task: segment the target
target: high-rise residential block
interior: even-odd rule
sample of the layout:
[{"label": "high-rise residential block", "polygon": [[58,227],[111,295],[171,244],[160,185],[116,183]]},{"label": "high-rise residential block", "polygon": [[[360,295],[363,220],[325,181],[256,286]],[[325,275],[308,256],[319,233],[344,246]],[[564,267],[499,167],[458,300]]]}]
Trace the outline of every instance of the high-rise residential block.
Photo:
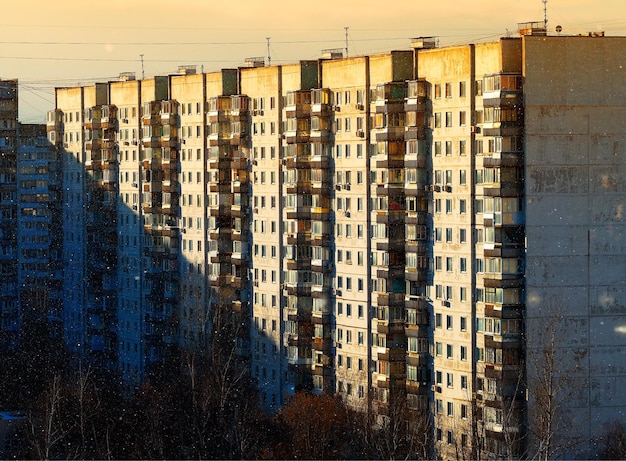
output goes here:
[{"label": "high-rise residential block", "polygon": [[[548,36],[540,26],[530,24],[519,37],[438,49],[435,38],[415,39],[411,50],[344,58],[340,50],[328,50],[322,59],[268,67],[257,57],[244,67],[203,74],[186,65],[175,74],[138,81],[126,74],[120,81],[56,90],[56,109],[49,114],[49,140],[63,147],[64,336],[71,349],[120,370],[128,383],[135,385],[176,346],[192,351],[205,351],[227,336],[257,382],[263,404],[275,410],[297,391],[341,394],[351,407],[375,414],[377,423],[385,425],[408,409],[431,423],[434,455],[444,457],[524,456],[549,435],[571,454],[589,447],[570,445],[567,440],[591,441],[626,403],[617,390],[623,381],[624,263],[624,194],[626,78],[621,69],[625,38],[594,36]],[[548,400],[567,424],[546,429],[539,423]],[[547,374],[567,386],[567,400],[538,386]]]}]

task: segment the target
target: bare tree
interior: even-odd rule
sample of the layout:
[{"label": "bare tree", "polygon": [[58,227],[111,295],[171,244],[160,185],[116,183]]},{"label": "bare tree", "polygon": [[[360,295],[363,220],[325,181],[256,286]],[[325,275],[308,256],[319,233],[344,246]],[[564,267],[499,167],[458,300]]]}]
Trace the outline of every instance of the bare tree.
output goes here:
[{"label": "bare tree", "polygon": [[626,428],[623,422],[619,420],[614,420],[604,425],[604,435],[602,438],[604,442],[600,455],[601,459],[616,460],[621,460],[626,459]]},{"label": "bare tree", "polygon": [[54,456],[54,448],[58,444],[65,438],[69,430],[63,427],[60,415],[62,403],[62,393],[61,376],[58,372],[52,378],[43,399],[43,405],[40,419],[35,413],[31,413],[29,419],[31,429],[31,433],[35,451],[39,458],[47,460]]},{"label": "bare tree", "polygon": [[528,458],[546,460],[555,458],[573,448],[575,443],[568,433],[572,427],[572,421],[566,415],[567,408],[575,398],[577,390],[581,390],[580,362],[586,353],[579,353],[567,354],[564,345],[565,336],[561,331],[566,320],[559,309],[554,309],[550,315],[535,320],[533,341],[528,341],[527,362],[527,385],[529,404],[528,433],[531,442]]}]

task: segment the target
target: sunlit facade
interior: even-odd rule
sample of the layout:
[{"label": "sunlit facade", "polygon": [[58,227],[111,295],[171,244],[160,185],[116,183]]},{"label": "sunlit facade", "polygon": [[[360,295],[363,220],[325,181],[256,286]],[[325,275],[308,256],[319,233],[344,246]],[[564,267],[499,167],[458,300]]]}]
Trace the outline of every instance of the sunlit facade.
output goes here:
[{"label": "sunlit facade", "polygon": [[[265,67],[262,58],[252,58],[246,67],[205,74],[186,66],[173,74],[139,81],[129,74],[119,81],[56,91],[57,108],[49,115],[49,138],[63,149],[64,309],[65,337],[70,348],[118,369],[130,385],[140,384],[153,363],[160,363],[176,345],[188,350],[207,350],[224,314],[234,315],[239,326],[231,338],[239,355],[248,360],[264,406],[276,410],[296,392],[339,393],[354,408],[375,413],[378,425],[396,418],[399,406],[431,419],[435,454],[444,459],[522,456],[528,446],[527,425],[538,411],[526,370],[540,351],[542,324],[555,311],[582,339],[561,339],[562,353],[589,357],[577,369],[593,398],[580,393],[570,404],[591,416],[572,425],[572,432],[589,441],[611,414],[599,403],[611,390],[602,388],[597,374],[616,385],[624,379],[617,368],[602,365],[624,353],[625,343],[612,327],[624,318],[623,265],[623,129],[619,121],[626,101],[623,78],[615,68],[624,39],[605,37],[546,37],[544,29],[531,27],[520,37],[440,49],[433,38],[415,39],[410,50],[347,58],[338,50],[327,50],[322,59]],[[600,86],[583,78],[569,56],[588,59],[592,70],[609,69]]]}]

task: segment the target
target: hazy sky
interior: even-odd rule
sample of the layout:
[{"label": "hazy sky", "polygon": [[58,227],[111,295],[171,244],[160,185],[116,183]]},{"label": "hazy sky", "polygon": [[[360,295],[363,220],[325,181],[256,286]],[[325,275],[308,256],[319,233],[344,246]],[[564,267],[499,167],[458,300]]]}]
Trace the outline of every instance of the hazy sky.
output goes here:
[{"label": "hazy sky", "polygon": [[[140,55],[144,55],[145,77],[174,72],[179,64],[193,64],[206,71],[242,65],[246,57],[268,56],[266,37],[270,37],[270,53],[273,65],[318,57],[321,49],[345,47],[345,27],[348,27],[349,55],[368,54],[408,48],[410,36],[438,36],[442,45],[494,40],[509,33],[515,35],[518,22],[544,20],[543,0],[412,0],[408,1],[338,0],[297,1],[271,0],[3,0],[0,16],[0,78],[18,78],[20,82],[20,118],[22,122],[38,123],[45,121],[45,112],[53,107],[53,87],[71,86],[116,78],[120,72],[133,71],[140,77],[142,70]],[[564,35],[603,30],[610,35],[626,35],[626,0],[547,0],[548,29],[562,25]]]}]

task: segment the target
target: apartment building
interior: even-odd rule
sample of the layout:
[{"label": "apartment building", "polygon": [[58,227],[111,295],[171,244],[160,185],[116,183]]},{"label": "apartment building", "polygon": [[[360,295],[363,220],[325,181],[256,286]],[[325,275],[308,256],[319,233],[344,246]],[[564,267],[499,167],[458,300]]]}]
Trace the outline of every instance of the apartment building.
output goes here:
[{"label": "apartment building", "polygon": [[275,410],[296,392],[340,393],[353,408],[374,412],[383,425],[406,408],[432,421],[435,456],[442,458],[522,456],[542,441],[532,430],[545,400],[533,384],[544,368],[547,331],[551,331],[558,363],[575,365],[550,370],[558,379],[577,376],[577,386],[560,410],[572,422],[554,438],[592,440],[624,404],[616,390],[622,380],[624,293],[624,147],[623,38],[595,36],[548,36],[538,24],[528,24],[519,37],[438,49],[433,38],[414,39],[412,49],[345,59],[340,50],[327,50],[321,59],[267,67],[261,58],[251,58],[245,67],[200,75],[188,66],[171,75],[138,81],[131,76],[90,87],[57,89],[57,107],[49,116],[49,138],[63,147],[65,338],[70,346],[118,368],[133,386],[176,345],[189,350],[208,350],[216,339],[234,341],[238,355],[247,359],[266,408]]},{"label": "apartment building", "polygon": [[60,187],[60,168],[58,152],[48,144],[45,125],[23,124],[18,123],[18,80],[0,80],[0,340],[2,346],[15,347],[19,345],[22,331],[34,321],[42,319],[49,321],[52,335],[60,334],[62,272],[60,263],[61,247],[60,228],[61,216],[58,211]]},{"label": "apartment building", "polygon": [[63,284],[62,253],[61,170],[59,151],[51,146],[48,141],[45,124],[20,124],[17,166],[18,218],[18,252],[17,256],[20,299],[19,303],[23,322],[41,319],[47,320],[52,337],[62,337],[62,290]]},{"label": "apartment building", "polygon": [[18,249],[17,224],[18,220],[17,173],[18,124],[17,120],[18,100],[18,88],[16,80],[1,80],[0,85],[0,272],[1,276],[0,289],[0,305],[3,345],[16,345],[19,339],[19,321],[20,315],[18,299],[18,272],[17,255]]}]

